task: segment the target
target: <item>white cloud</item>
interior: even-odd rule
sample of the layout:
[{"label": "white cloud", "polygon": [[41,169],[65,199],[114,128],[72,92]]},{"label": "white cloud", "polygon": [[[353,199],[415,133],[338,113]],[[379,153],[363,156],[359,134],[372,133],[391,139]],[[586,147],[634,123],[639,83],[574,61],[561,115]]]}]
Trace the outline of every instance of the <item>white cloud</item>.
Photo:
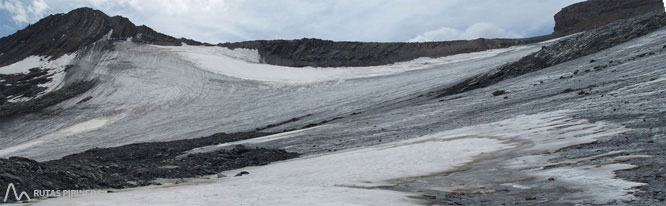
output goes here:
[{"label": "white cloud", "polygon": [[47,3],[43,0],[34,0],[30,2],[18,0],[3,0],[0,4],[0,9],[4,9],[8,11],[12,16],[12,20],[18,24],[31,23],[36,21],[44,15],[48,8]]},{"label": "white cloud", "polygon": [[[144,24],[160,32],[178,37],[184,37],[214,43],[220,42],[262,39],[293,39],[309,37],[335,40],[360,41],[405,41],[429,31],[436,31],[444,26],[460,30],[456,33],[466,33],[462,36],[509,34],[517,36],[527,36],[550,33],[554,24],[552,16],[563,7],[582,0],[435,0],[289,0],[272,1],[252,0],[35,0],[31,1],[15,0],[0,0],[3,4],[0,8],[10,11],[16,16],[14,20],[23,26],[51,13],[63,13],[79,7],[90,7],[101,10],[110,15],[119,15],[127,17],[138,25]],[[476,27],[469,26],[479,22],[485,22],[498,28],[481,25]],[[39,5],[45,3],[49,6],[43,13]],[[502,28],[506,33],[496,29]],[[16,10],[17,6],[23,9]],[[33,8],[31,14],[29,7]],[[441,32],[447,32],[444,28]]]},{"label": "white cloud", "polygon": [[459,30],[451,28],[445,27],[432,31],[428,31],[409,40],[409,42],[418,42],[437,41],[460,40],[466,40],[482,38],[518,38],[522,36],[509,32],[499,27],[492,24],[486,23],[477,23],[470,26],[464,30]]}]

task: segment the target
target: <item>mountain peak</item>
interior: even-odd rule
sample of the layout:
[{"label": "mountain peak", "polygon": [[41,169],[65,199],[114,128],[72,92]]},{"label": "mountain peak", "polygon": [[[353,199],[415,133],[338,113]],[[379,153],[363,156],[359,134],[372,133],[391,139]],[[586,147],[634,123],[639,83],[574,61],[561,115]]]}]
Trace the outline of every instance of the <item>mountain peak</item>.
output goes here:
[{"label": "mountain peak", "polygon": [[76,9],[69,11],[71,12],[66,13],[66,15],[99,15],[106,16],[106,14],[102,12],[102,11],[87,7],[81,7]]},{"label": "mountain peak", "polygon": [[197,45],[202,43],[186,39],[179,39],[157,32],[150,28],[145,26],[137,26],[128,19],[121,16],[117,16],[111,17],[101,11],[90,8],[82,7],[71,11],[65,14],[58,14],[50,15],[27,27],[9,36],[0,39],[0,66],[8,65],[33,55],[48,56],[52,58],[56,58],[68,53],[74,52],[88,45],[101,39],[106,35],[111,33],[110,40],[126,40],[131,39],[133,42],[162,45],[180,45],[184,42],[191,45]]}]

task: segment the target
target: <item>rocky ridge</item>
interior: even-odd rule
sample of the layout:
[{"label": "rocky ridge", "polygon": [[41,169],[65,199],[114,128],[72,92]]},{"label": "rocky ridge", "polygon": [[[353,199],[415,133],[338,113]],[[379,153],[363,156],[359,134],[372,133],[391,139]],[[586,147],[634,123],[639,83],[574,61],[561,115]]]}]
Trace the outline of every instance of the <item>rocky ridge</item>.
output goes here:
[{"label": "rocky ridge", "polygon": [[531,39],[483,39],[437,42],[403,43],[357,42],[338,42],[327,40],[305,38],[297,40],[265,40],[217,44],[221,46],[231,48],[245,48],[258,50],[263,62],[267,64],[296,67],[335,67],[358,66],[372,66],[390,64],[403,61],[407,61],[422,57],[429,57],[433,58],[465,53],[476,52],[491,49],[504,48],[516,45],[535,42]]},{"label": "rocky ridge", "polygon": [[600,27],[617,20],[639,16],[652,12],[664,11],[663,1],[657,0],[592,0],[568,6],[554,16],[556,24],[554,33],[550,35],[521,39],[484,39],[435,42],[411,43],[337,42],[318,39],[278,40],[264,41],[266,40],[217,44],[221,46],[232,48],[245,48],[258,50],[264,63],[283,66],[302,67],[310,66],[317,67],[366,66],[382,65],[411,60],[422,57],[429,57],[434,58],[464,53],[475,52],[537,42],[551,39]]},{"label": "rocky ridge", "polygon": [[629,18],[642,15],[653,12],[664,12],[664,6],[663,1],[659,0],[589,0],[584,2],[578,3],[564,8],[554,16],[555,22],[554,34],[561,35],[571,34],[600,27],[617,20]]}]

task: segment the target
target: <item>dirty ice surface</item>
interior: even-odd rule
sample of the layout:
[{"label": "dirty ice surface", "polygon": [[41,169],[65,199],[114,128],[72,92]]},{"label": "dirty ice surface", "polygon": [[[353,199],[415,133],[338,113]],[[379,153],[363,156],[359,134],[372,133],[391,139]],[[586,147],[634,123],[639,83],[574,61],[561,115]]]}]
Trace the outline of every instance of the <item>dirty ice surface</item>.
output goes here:
[{"label": "dirty ice surface", "polygon": [[[405,205],[423,204],[418,199],[410,198],[413,194],[384,189],[401,183],[401,180],[413,177],[435,175],[452,170],[476,160],[493,157],[494,152],[511,150],[528,154],[550,151],[576,144],[585,143],[608,137],[627,130],[623,127],[602,122],[591,122],[569,118],[565,115],[566,110],[532,115],[521,115],[513,118],[492,123],[472,126],[437,133],[413,139],[362,148],[305,157],[275,163],[264,166],[244,168],[223,173],[228,177],[208,180],[194,184],[168,185],[134,189],[85,197],[52,199],[37,203],[45,205],[206,205]],[[561,168],[546,170],[538,169],[546,163],[533,158],[514,161],[513,165],[508,166],[529,168],[540,176],[556,175],[565,181],[585,181],[589,188],[580,188],[600,201],[610,201],[609,196],[614,195],[613,199],[623,199],[636,183],[615,179],[613,171],[627,168],[632,166],[621,164],[611,164],[596,168]],[[239,171],[249,171],[249,175],[234,177]]]},{"label": "dirty ice surface", "polygon": [[[96,80],[96,86],[78,97],[63,102],[49,109],[69,112],[32,119],[17,118],[0,125],[0,132],[10,137],[0,148],[4,149],[32,141],[59,130],[91,119],[127,112],[127,117],[98,129],[79,133],[44,144],[38,144],[15,152],[7,156],[22,156],[40,160],[48,160],[83,151],[95,147],[110,147],[139,142],[175,140],[208,136],[215,133],[246,131],[307,115],[308,124],[322,121],[372,107],[401,98],[406,98],[438,86],[452,84],[477,74],[483,73],[509,61],[514,61],[538,50],[543,44],[537,44],[434,59],[427,66],[416,62],[366,68],[308,68],[322,73],[301,73],[304,69],[252,63],[252,50],[230,50],[219,47],[163,47],[122,42],[115,42],[113,51],[92,49],[80,52],[75,60],[75,68],[67,74],[67,82],[79,80]],[[77,104],[81,99],[88,96],[94,97],[84,104]],[[269,69],[274,73],[263,73],[260,69]],[[190,58],[205,58],[200,62]]]},{"label": "dirty ice surface", "polygon": [[112,123],[123,118],[127,114],[120,114],[115,116],[109,117],[101,117],[88,120],[62,129],[55,132],[27,142],[14,146],[3,149],[0,149],[0,156],[8,156],[18,151],[55,140],[69,136],[98,129],[104,126]]}]

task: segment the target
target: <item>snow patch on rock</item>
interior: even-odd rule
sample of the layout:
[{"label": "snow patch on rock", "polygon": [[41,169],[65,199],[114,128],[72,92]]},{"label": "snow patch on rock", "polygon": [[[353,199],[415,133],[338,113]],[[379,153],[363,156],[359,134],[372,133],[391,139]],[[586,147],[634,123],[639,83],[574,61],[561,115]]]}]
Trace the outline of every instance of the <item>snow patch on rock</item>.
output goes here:
[{"label": "snow patch on rock", "polygon": [[[28,73],[33,68],[40,68],[48,71],[51,81],[38,85],[41,87],[46,87],[47,89],[39,94],[35,98],[57,89],[62,86],[65,78],[65,70],[67,66],[71,64],[74,59],[77,55],[76,53],[70,53],[53,60],[46,56],[31,56],[13,64],[4,67],[0,67],[0,74],[7,74]],[[29,100],[33,98],[14,97],[8,100],[11,102],[21,102]]]}]

